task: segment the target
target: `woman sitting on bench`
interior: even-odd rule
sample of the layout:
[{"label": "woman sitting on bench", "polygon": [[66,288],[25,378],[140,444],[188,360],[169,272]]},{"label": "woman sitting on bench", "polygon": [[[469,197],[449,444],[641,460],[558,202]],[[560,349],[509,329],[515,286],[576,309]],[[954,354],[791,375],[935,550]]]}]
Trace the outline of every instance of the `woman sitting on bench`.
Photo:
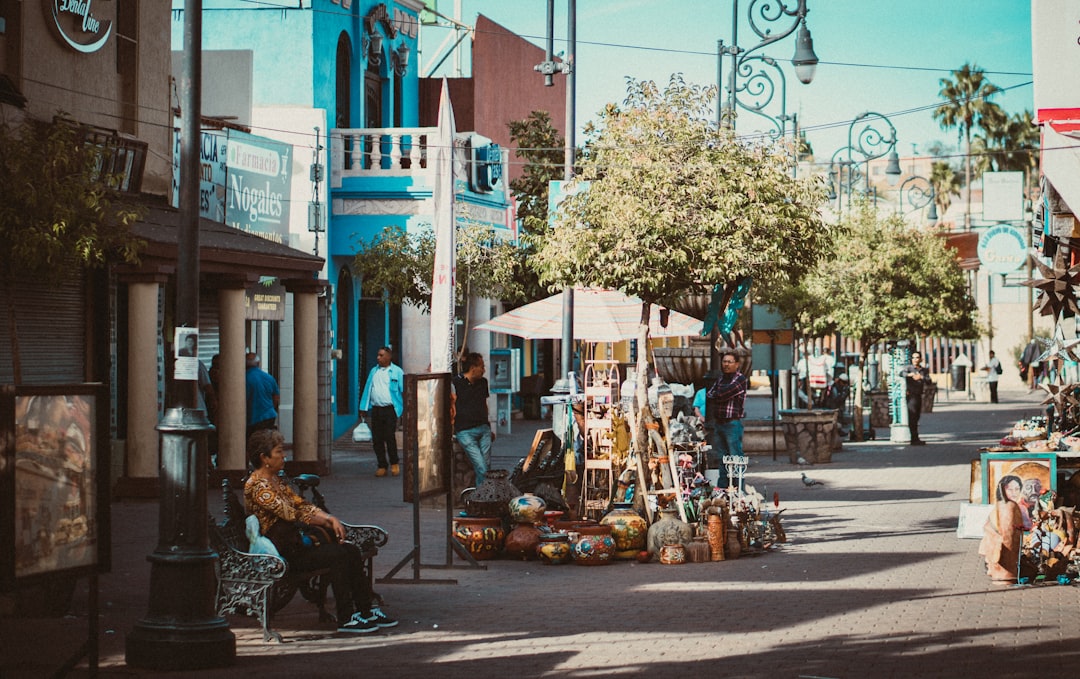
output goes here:
[{"label": "woman sitting on bench", "polygon": [[355,545],[344,543],[345,529],[339,520],[303,499],[284,483],[278,474],[285,467],[284,438],[276,429],[254,431],[248,441],[248,458],[253,470],[245,484],[244,494],[247,511],[258,518],[261,532],[273,542],[290,569],[301,572],[328,569],[337,611],[338,631],[353,633],[377,632],[380,628],[397,626],[397,621],[372,604],[372,592],[363,572],[363,553]]}]

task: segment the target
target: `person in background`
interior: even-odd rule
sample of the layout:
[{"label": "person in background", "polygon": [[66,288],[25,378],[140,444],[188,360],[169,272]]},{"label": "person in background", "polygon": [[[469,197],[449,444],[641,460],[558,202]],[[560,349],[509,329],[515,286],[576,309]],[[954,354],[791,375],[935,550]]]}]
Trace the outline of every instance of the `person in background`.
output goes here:
[{"label": "person in background", "polygon": [[987,382],[989,389],[990,403],[999,403],[998,392],[998,384],[1000,376],[1003,371],[1000,360],[996,356],[994,350],[988,351],[988,360],[983,368],[987,373]]},{"label": "person in background", "polygon": [[721,374],[706,393],[706,398],[713,400],[713,423],[717,448],[716,454],[721,463],[719,469],[719,485],[725,486],[730,483],[722,462],[724,455],[743,456],[743,419],[745,415],[745,399],[749,381],[739,370],[739,359],[734,352],[724,352],[721,357]]},{"label": "person in background", "polygon": [[247,353],[246,358],[246,368],[247,436],[250,437],[253,432],[263,429],[270,429],[275,427],[278,414],[277,410],[280,405],[280,393],[278,385],[274,377],[259,367],[260,360],[256,353]]},{"label": "person in background", "polygon": [[904,368],[902,372],[907,387],[906,404],[909,422],[910,440],[910,445],[922,446],[927,444],[919,438],[918,426],[922,408],[922,399],[925,384],[929,382],[929,370],[922,365],[921,352],[915,351],[911,355],[911,363]]},{"label": "person in background", "polygon": [[404,375],[402,369],[392,362],[394,352],[388,347],[384,346],[377,351],[376,364],[369,373],[361,398],[359,407],[360,415],[370,411],[371,421],[372,440],[377,460],[378,467],[376,477],[386,477],[388,467],[392,476],[398,476],[400,472],[398,451],[396,444],[397,422],[403,411],[403,385]]},{"label": "person in background", "polygon": [[488,408],[489,389],[487,380],[484,376],[486,368],[482,355],[473,351],[466,355],[463,364],[463,372],[452,379],[455,397],[454,433],[457,440],[468,456],[476,474],[475,485],[479,486],[485,478],[490,465],[490,453],[494,435],[489,419]]},{"label": "person in background", "polygon": [[826,391],[823,401],[824,408],[837,410],[841,436],[846,436],[851,420],[847,407],[847,403],[850,395],[849,377],[847,373],[840,373]]},{"label": "person in background", "polygon": [[[253,470],[245,483],[244,495],[247,511],[258,518],[261,533],[269,537],[290,569],[301,573],[327,568],[337,610],[338,632],[370,633],[399,624],[375,604],[369,581],[364,575],[363,555],[356,545],[344,542],[346,531],[340,520],[297,495],[279,476],[285,465],[284,437],[275,429],[263,429],[251,434],[248,443],[248,458]],[[322,542],[299,540],[298,522],[320,528],[325,535]]]}]

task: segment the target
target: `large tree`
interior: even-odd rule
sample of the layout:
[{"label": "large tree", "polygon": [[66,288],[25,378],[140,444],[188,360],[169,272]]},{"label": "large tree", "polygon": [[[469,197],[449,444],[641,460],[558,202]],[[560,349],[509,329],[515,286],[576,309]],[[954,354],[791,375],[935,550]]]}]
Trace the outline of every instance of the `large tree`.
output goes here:
[{"label": "large tree", "polygon": [[[815,178],[792,179],[789,150],[768,143],[737,138],[732,130],[715,126],[710,109],[716,90],[687,83],[676,74],[662,90],[653,82],[628,79],[628,96],[622,106],[609,105],[587,129],[590,138],[580,162],[580,179],[591,182],[587,190],[564,201],[553,229],[533,259],[543,282],[559,286],[583,285],[618,289],[644,300],[639,345],[645,347],[652,303],[669,307],[688,294],[708,293],[716,284],[732,284],[750,276],[760,297],[767,297],[803,275],[831,245],[833,228],[823,222],[817,209],[826,201],[823,185]],[[639,375],[647,375],[647,351],[639,351]],[[644,397],[645,380],[639,380],[639,403],[648,403]],[[639,445],[645,446],[643,421],[637,432]]]},{"label": "large tree", "polygon": [[142,209],[129,202],[116,190],[117,178],[101,171],[104,164],[101,149],[85,142],[81,129],[70,121],[59,119],[51,123],[28,120],[18,125],[0,124],[0,224],[0,294],[6,301],[12,356],[12,373],[16,385],[22,381],[14,291],[16,280],[32,280],[43,285],[55,285],[80,269],[103,267],[114,261],[135,262],[144,243],[132,234],[131,227],[143,214]]},{"label": "large tree", "polygon": [[913,338],[922,334],[970,339],[978,335],[977,312],[966,278],[956,259],[955,253],[938,234],[910,227],[899,215],[883,217],[868,203],[862,203],[845,216],[833,255],[820,261],[798,286],[799,308],[794,312],[801,327],[818,336],[837,331],[860,341],[865,353],[874,344],[887,339]]},{"label": "large tree", "polygon": [[941,78],[939,96],[946,101],[936,108],[933,115],[945,130],[956,128],[960,137],[965,141],[965,186],[967,190],[967,203],[965,213],[965,230],[970,230],[971,222],[972,142],[975,128],[981,125],[983,119],[998,120],[1002,115],[1000,107],[989,99],[1002,90],[987,80],[983,70],[972,64],[965,64],[961,68],[953,71],[952,78]]}]

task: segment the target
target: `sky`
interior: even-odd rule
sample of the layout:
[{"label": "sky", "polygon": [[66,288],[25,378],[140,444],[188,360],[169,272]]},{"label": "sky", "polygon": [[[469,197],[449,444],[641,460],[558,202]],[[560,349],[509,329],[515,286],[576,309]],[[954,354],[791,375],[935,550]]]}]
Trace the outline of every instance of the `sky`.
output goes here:
[{"label": "sky", "polygon": [[[799,83],[789,62],[795,50],[795,33],[762,51],[782,63],[787,74],[787,112],[796,113],[818,160],[845,146],[852,120],[867,111],[885,114],[895,127],[900,157],[923,156],[934,141],[953,149],[960,148],[956,130],[944,131],[931,115],[940,98],[941,79],[969,62],[985,70],[988,80],[1005,90],[993,99],[1011,114],[1032,109],[1030,2],[1023,0],[808,0],[807,22],[820,63],[810,85]],[[609,102],[622,102],[628,77],[665,83],[673,73],[681,73],[688,82],[704,85],[717,83],[717,39],[732,43],[732,0],[577,0],[577,121],[579,129]],[[546,30],[547,0],[460,0],[462,22],[473,26],[479,13],[542,47]],[[762,40],[745,24],[750,0],[739,0],[738,46],[749,50]],[[567,0],[555,0],[555,53],[566,50]],[[737,119],[737,132],[749,135],[770,125],[745,112]],[[441,40],[440,29],[425,26],[424,48],[433,51]],[[438,0],[438,11],[453,17],[455,0]],[[789,19],[764,25],[777,33],[791,24]],[[725,87],[731,60],[726,57],[723,72]],[[421,55],[424,66],[431,62],[430,55]],[[449,60],[439,74],[448,75]],[[543,78],[532,71],[522,77]],[[797,0],[784,0],[792,8]]]}]

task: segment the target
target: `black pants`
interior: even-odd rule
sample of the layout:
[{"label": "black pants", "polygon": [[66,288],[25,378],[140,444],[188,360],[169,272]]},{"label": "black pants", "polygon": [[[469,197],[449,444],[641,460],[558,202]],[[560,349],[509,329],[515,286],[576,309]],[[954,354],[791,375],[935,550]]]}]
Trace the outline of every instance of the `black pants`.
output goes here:
[{"label": "black pants", "polygon": [[336,606],[338,625],[343,624],[349,620],[354,612],[360,612],[367,616],[370,612],[372,593],[368,579],[364,576],[363,557],[359,548],[351,544],[332,543],[297,550],[287,560],[290,568],[303,572],[325,568],[330,568],[330,581]]},{"label": "black pants", "polygon": [[393,406],[373,406],[370,411],[371,419],[372,441],[379,468],[387,468],[389,464],[399,464],[399,459],[396,444],[396,437],[397,419],[396,412]]},{"label": "black pants", "polygon": [[998,381],[988,381],[989,390],[991,403],[999,403],[998,394]]},{"label": "black pants", "polygon": [[918,425],[921,413],[922,403],[922,393],[917,395],[907,394],[906,403],[909,423],[910,437],[912,442],[919,441]]}]

